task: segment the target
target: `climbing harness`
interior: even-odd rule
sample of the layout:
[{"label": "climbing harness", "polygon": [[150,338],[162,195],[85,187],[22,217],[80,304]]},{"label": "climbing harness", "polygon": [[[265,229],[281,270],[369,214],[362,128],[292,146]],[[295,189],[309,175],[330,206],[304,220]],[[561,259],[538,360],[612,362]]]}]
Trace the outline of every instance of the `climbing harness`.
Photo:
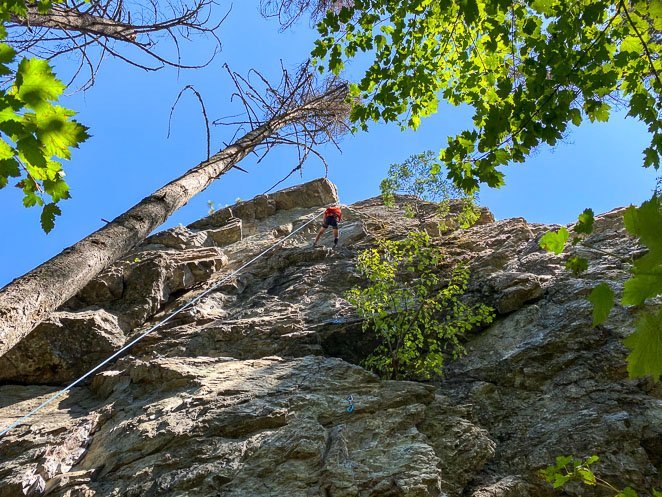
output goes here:
[{"label": "climbing harness", "polygon": [[254,262],[307,226],[323,214],[324,209],[302,225],[282,239],[278,241],[246,263],[194,298],[174,311],[161,321],[156,324],[140,335],[128,344],[124,346],[102,362],[79,378],[61,390],[57,392],[25,415],[7,427],[0,431],[0,439],[5,435],[60,397],[84,380],[105,366],[110,362],[132,347],[161,326],[186,309],[190,307],[207,295],[218,288]]}]

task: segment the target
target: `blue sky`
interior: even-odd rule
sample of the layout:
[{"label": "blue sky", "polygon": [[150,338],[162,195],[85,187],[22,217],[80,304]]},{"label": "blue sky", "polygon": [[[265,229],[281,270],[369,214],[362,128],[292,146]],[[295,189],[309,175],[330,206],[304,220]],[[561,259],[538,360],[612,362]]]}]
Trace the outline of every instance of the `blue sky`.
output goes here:
[{"label": "blue sky", "polygon": [[[181,88],[191,83],[203,96],[210,119],[237,113],[242,109],[230,99],[233,89],[222,65],[227,62],[233,70],[244,74],[253,67],[272,77],[278,77],[281,62],[290,69],[306,58],[316,34],[303,21],[287,32],[279,34],[277,22],[259,17],[257,0],[236,3],[219,32],[224,47],[209,67],[193,71],[169,69],[147,73],[116,60],[105,60],[91,90],[66,97],[63,104],[78,111],[78,120],[90,127],[92,136],[65,166],[73,198],[60,204],[64,214],[57,219],[55,230],[46,236],[39,228],[39,210],[22,208],[20,191],[9,186],[0,192],[0,205],[5,242],[0,245],[0,287],[21,275],[103,225],[102,218],[111,220],[148,194],[202,161],[206,155],[205,131],[199,105],[191,93],[185,94],[174,112],[170,139],[166,138],[170,110]],[[482,189],[479,202],[490,208],[497,218],[523,217],[532,222],[569,223],[587,206],[601,212],[632,203],[639,203],[650,196],[656,172],[642,168],[641,152],[650,139],[642,125],[618,113],[608,123],[586,124],[572,130],[566,141],[553,149],[541,148],[525,163],[506,168],[506,186],[498,190]],[[368,133],[346,136],[341,140],[342,154],[330,146],[322,150],[329,164],[328,177],[338,185],[342,202],[349,203],[377,195],[379,183],[390,165],[426,149],[437,150],[447,141],[445,137],[469,126],[467,110],[443,107],[440,113],[424,122],[417,132],[401,132],[397,126],[376,126]],[[187,223],[206,215],[208,200],[220,206],[262,193],[291,170],[297,158],[293,150],[276,150],[257,166],[251,157],[241,164],[250,174],[231,171],[174,215],[164,227]],[[283,187],[325,175],[324,167],[315,159],[308,161],[302,176],[293,176]],[[211,48],[205,40],[197,40],[182,50],[189,61],[204,59]],[[235,131],[215,126],[212,130],[212,153],[219,150]],[[65,74],[75,60],[57,62],[56,73]],[[225,13],[229,4],[220,5],[218,14]]]}]

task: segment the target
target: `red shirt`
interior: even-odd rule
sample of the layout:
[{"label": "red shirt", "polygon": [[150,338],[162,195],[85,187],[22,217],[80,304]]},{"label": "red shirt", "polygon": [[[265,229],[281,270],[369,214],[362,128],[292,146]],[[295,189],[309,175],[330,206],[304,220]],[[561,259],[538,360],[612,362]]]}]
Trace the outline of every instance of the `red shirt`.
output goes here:
[{"label": "red shirt", "polygon": [[325,218],[330,216],[334,217],[338,220],[336,221],[341,221],[342,217],[341,209],[338,207],[330,207],[325,210],[324,215]]}]

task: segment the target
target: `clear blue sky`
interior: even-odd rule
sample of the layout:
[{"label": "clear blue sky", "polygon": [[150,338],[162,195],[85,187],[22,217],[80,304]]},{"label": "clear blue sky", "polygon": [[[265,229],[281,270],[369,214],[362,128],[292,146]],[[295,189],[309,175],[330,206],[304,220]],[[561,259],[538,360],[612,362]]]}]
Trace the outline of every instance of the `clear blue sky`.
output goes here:
[{"label": "clear blue sky", "polygon": [[[101,218],[112,219],[145,196],[206,158],[205,131],[197,100],[187,93],[175,111],[170,139],[166,139],[169,112],[180,89],[192,83],[203,96],[211,119],[240,112],[241,108],[229,100],[233,89],[222,66],[226,61],[234,70],[245,74],[251,67],[278,78],[281,58],[288,68],[306,59],[316,34],[304,21],[285,33],[279,33],[276,21],[259,17],[257,0],[237,2],[219,32],[224,48],[209,67],[195,71],[167,69],[149,74],[116,60],[106,60],[92,89],[66,97],[63,104],[78,111],[78,119],[90,127],[92,136],[65,166],[73,198],[60,204],[64,214],[57,219],[55,230],[46,236],[39,226],[39,210],[22,208],[19,189],[8,187],[0,192],[4,241],[0,246],[0,287],[28,271],[103,225]],[[569,223],[587,206],[601,212],[632,203],[639,203],[650,196],[656,172],[642,168],[641,152],[650,139],[642,124],[618,114],[607,124],[586,125],[572,130],[566,142],[553,149],[541,149],[524,164],[506,167],[506,186],[499,190],[484,189],[480,195],[480,203],[490,208],[497,218],[522,217],[534,222]],[[330,166],[329,178],[338,185],[342,202],[349,203],[379,194],[378,186],[390,163],[402,161],[410,155],[428,149],[437,150],[446,142],[446,136],[468,127],[468,112],[450,107],[424,122],[418,132],[401,132],[397,126],[376,126],[369,132],[343,138],[341,153],[330,147],[323,150]],[[164,227],[189,223],[205,215],[209,199],[219,206],[262,193],[295,166],[295,151],[277,150],[257,166],[252,158],[241,164],[250,174],[232,171],[174,215]],[[325,175],[323,165],[311,158],[302,176],[292,177],[283,187]],[[202,39],[183,48],[188,61],[201,60],[209,53],[209,46]],[[212,153],[219,150],[235,130],[212,128]],[[68,61],[60,61],[55,71],[64,75]],[[227,9],[227,4],[219,6],[219,15]]]}]

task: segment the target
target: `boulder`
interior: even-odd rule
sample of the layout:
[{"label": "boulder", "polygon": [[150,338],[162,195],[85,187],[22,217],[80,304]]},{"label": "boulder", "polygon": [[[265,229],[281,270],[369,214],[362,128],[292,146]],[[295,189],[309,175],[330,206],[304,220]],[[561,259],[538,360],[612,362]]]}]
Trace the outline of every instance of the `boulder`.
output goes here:
[{"label": "boulder", "polygon": [[213,241],[214,245],[222,247],[232,244],[242,239],[242,220],[238,218],[233,218],[224,225],[219,228],[206,230],[205,232],[209,238]]},{"label": "boulder", "polygon": [[126,337],[119,325],[117,317],[103,310],[90,310],[78,312],[55,312],[46,320],[40,324],[24,339],[8,352],[0,357],[0,383],[41,384],[52,385],[70,382],[87,372],[123,346]]}]

